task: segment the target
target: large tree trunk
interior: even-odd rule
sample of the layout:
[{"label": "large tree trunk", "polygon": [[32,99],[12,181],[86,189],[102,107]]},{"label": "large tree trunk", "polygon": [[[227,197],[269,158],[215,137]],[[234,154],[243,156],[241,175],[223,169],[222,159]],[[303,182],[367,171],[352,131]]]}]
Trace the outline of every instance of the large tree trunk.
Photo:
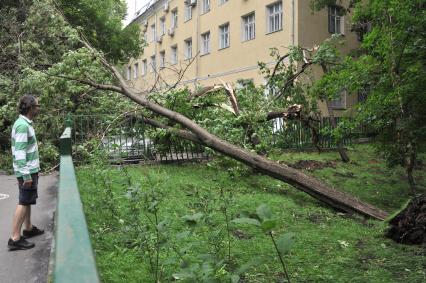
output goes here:
[{"label": "large tree trunk", "polygon": [[[351,160],[350,159],[344,147],[341,139],[337,139],[336,142],[337,148],[340,155],[342,161],[344,162],[348,162]],[[335,118],[333,109],[329,100],[330,99],[325,99],[326,104],[329,116],[333,130],[334,129],[338,128],[337,127],[336,119]]]},{"label": "large tree trunk", "polygon": [[[334,112],[329,99],[326,96],[325,100],[328,113],[330,118],[331,123],[333,130],[337,128],[336,118],[335,120]],[[337,148],[343,162],[349,162],[350,160],[341,140],[342,139],[337,139],[336,142]],[[324,74],[328,74],[328,70],[326,66],[322,62],[321,66],[324,73]]]},{"label": "large tree trunk", "polygon": [[415,197],[416,195],[416,186],[415,181],[413,175],[413,171],[415,166],[416,158],[415,145],[413,142],[409,142],[408,147],[407,145],[408,151],[408,157],[405,165],[406,167],[407,176],[408,180],[411,190],[413,196]]},{"label": "large tree trunk", "polygon": [[[351,213],[357,213],[378,219],[383,220],[387,217],[387,213],[369,204],[362,202],[350,195],[336,190],[323,183],[316,179],[288,166],[277,163],[227,142],[213,135],[192,120],[179,113],[163,107],[149,100],[144,96],[138,95],[130,89],[118,70],[101,57],[100,59],[106,68],[110,70],[119,83],[121,87],[101,85],[86,81],[86,83],[90,84],[100,89],[106,89],[116,91],[121,93],[142,106],[153,112],[169,119],[179,124],[189,131],[173,130],[175,134],[202,144],[214,150],[239,161],[267,175],[285,182],[323,202],[339,210]],[[95,52],[87,42],[84,45]]]}]

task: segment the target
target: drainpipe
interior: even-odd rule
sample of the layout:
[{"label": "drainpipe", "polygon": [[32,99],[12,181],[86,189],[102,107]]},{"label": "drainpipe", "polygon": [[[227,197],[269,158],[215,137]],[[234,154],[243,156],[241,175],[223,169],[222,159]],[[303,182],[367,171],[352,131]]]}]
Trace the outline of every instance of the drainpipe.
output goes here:
[{"label": "drainpipe", "polygon": [[196,25],[196,35],[195,42],[196,50],[195,55],[196,53],[195,63],[196,67],[195,65],[196,71],[194,81],[194,91],[196,88],[199,75],[199,59],[200,53],[199,55],[200,47],[200,41],[199,43],[200,35],[200,11],[201,7],[198,2],[196,6],[196,20],[197,18]]},{"label": "drainpipe", "polygon": [[292,0],[291,4],[292,6],[292,15],[291,32],[291,38],[292,44],[294,47],[295,43],[295,5],[294,0]]}]

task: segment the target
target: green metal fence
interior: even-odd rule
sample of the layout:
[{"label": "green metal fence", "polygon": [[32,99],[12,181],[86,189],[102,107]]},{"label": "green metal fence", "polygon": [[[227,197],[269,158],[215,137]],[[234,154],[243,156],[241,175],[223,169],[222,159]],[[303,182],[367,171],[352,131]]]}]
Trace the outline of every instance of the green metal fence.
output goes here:
[{"label": "green metal fence", "polygon": [[206,153],[204,147],[186,140],[178,139],[165,136],[160,139],[152,133],[154,129],[143,121],[143,116],[139,113],[132,112],[125,115],[104,114],[102,115],[73,115],[72,118],[74,126],[73,137],[73,141],[76,145],[86,143],[92,139],[97,140],[102,148],[107,152],[110,159],[117,162],[128,162],[144,160],[150,160],[163,161],[167,162],[204,159],[209,158]]},{"label": "green metal fence", "polygon": [[72,129],[67,126],[60,139],[60,176],[55,224],[55,246],[53,264],[53,282],[58,283],[73,283],[77,282],[82,283],[94,283],[99,282],[98,274],[88,233],[87,226],[78,189],[71,152],[72,152],[71,145],[72,140],[71,135]]},{"label": "green metal fence", "polygon": [[[279,118],[271,121],[272,125],[273,136],[272,142],[275,147],[285,149],[305,149],[314,147],[311,129],[303,125],[303,124],[300,120],[288,121]],[[336,146],[335,139],[332,137],[331,132],[332,127],[330,118],[326,117],[322,117],[317,121],[311,123],[316,129],[318,133],[318,145],[324,149],[335,148]],[[345,146],[353,144],[358,135],[362,135],[361,129],[355,132],[346,134],[342,141]],[[336,122],[339,123],[344,119],[349,119],[345,118],[336,117]]]},{"label": "green metal fence", "polygon": [[[138,112],[134,112],[120,115],[113,114],[91,115],[72,115],[74,127],[72,136],[74,145],[86,144],[91,140],[98,141],[99,147],[104,149],[112,162],[130,162],[144,160],[150,160],[171,162],[204,159],[209,158],[204,147],[189,141],[167,135],[161,137],[153,134],[154,128],[144,123],[142,114]],[[271,146],[280,149],[306,149],[314,147],[311,129],[307,128],[301,121],[285,121],[281,119],[269,121],[271,140]],[[322,148],[327,149],[336,147],[335,140],[331,135],[331,123],[330,118],[324,117],[313,123],[319,133],[318,145]],[[344,145],[351,145],[363,130],[346,135],[342,140]],[[338,123],[347,118],[336,118]]]}]

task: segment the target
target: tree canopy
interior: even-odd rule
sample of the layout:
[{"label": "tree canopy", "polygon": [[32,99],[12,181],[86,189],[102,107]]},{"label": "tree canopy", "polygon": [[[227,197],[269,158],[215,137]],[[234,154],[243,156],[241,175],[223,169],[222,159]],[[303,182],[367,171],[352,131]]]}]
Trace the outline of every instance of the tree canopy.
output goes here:
[{"label": "tree canopy", "polygon": [[63,13],[64,16],[71,25],[81,31],[94,47],[103,51],[106,57],[116,63],[123,62],[127,62],[130,57],[137,58],[143,49],[139,26],[138,24],[131,24],[124,28],[122,22],[126,15],[126,3],[122,0],[104,0],[100,1],[94,0],[78,0],[74,1],[60,0],[56,0],[58,7]]},{"label": "tree canopy", "polygon": [[[412,173],[418,151],[423,151],[426,138],[426,113],[425,109],[426,105],[425,79],[426,75],[426,14],[425,10],[426,4],[424,0],[401,1],[383,0],[370,0],[353,2],[353,27],[359,34],[362,40],[360,49],[356,53],[348,55],[340,66],[332,70],[316,83],[315,90],[331,95],[341,89],[347,89],[353,92],[367,94],[367,99],[358,105],[356,115],[358,122],[372,128],[377,135],[377,150],[385,156],[390,166],[401,165],[406,168],[412,189],[415,187]],[[317,8],[324,8],[318,3],[325,1],[316,1]]]}]

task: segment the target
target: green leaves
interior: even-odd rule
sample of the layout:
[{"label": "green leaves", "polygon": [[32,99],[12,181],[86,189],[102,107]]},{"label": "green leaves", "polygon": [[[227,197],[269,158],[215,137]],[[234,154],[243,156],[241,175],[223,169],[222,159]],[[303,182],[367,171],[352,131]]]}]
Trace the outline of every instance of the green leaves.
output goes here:
[{"label": "green leaves", "polygon": [[186,215],[181,218],[184,220],[189,224],[193,225],[199,223],[203,217],[204,215],[203,213],[199,212],[191,215]]},{"label": "green leaves", "polygon": [[115,62],[126,61],[131,57],[137,58],[141,54],[143,46],[140,34],[140,24],[132,24],[123,29],[122,22],[126,14],[126,5],[124,1],[108,0],[99,1],[85,0],[77,0],[72,2],[65,0],[58,0],[57,4],[67,20],[74,28],[79,27],[82,32],[95,48],[104,52],[108,58]]},{"label": "green leaves", "polygon": [[272,218],[272,212],[270,208],[265,204],[261,204],[256,210],[257,215],[263,220],[266,220]]},{"label": "green leaves", "polygon": [[287,254],[290,250],[295,240],[295,234],[291,232],[290,232],[280,236],[276,243],[277,243],[277,247],[281,255],[283,255]]},{"label": "green leaves", "polygon": [[270,207],[265,204],[261,204],[261,205],[257,207],[256,212],[257,219],[255,218],[244,217],[233,219],[231,222],[235,224],[246,224],[256,226],[261,228],[263,232],[268,232],[276,228],[277,228],[277,220],[273,218],[273,214],[270,208]]}]

